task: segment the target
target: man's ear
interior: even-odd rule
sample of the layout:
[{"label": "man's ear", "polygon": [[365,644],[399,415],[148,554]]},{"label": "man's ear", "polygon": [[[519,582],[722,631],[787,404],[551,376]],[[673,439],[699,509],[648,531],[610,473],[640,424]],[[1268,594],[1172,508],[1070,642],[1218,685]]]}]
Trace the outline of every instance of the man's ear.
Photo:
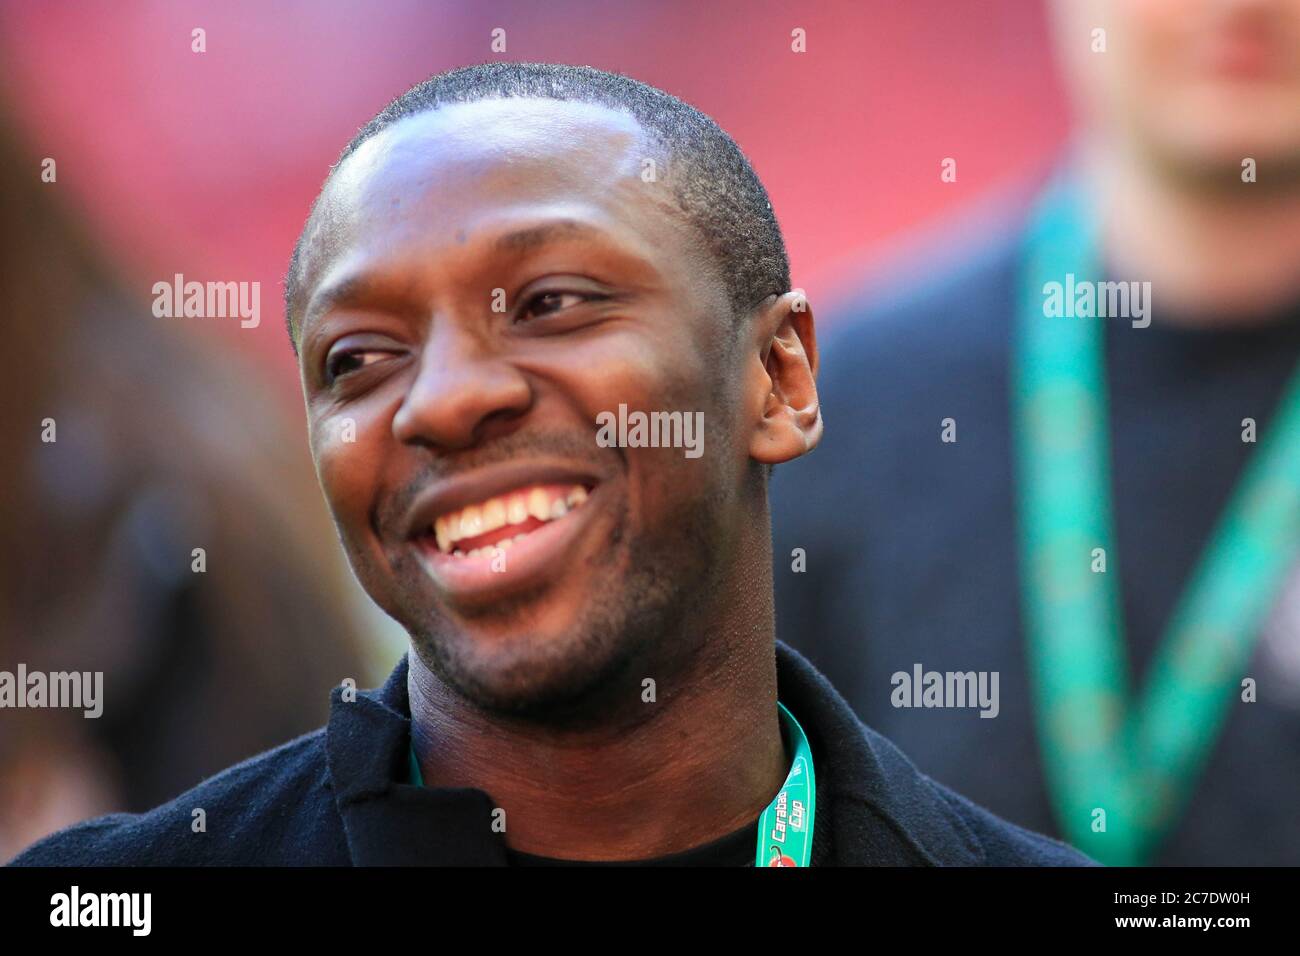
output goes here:
[{"label": "man's ear", "polygon": [[750,322],[753,333],[746,386],[754,427],[750,442],[750,456],[758,462],[773,465],[792,460],[810,451],[820,441],[823,425],[815,381],[818,365],[818,355],[812,310],[801,292],[789,292],[764,302]]}]

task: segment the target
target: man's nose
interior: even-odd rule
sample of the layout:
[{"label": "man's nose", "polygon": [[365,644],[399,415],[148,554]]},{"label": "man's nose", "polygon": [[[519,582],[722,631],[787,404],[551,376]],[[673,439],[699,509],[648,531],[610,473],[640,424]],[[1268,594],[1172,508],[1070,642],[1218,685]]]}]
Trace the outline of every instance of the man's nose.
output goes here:
[{"label": "man's nose", "polygon": [[530,386],[523,374],[478,337],[448,321],[435,323],[440,328],[427,339],[420,357],[417,375],[393,419],[393,434],[402,443],[428,445],[451,449],[467,448],[486,438],[485,432],[495,423],[505,423],[528,409],[532,399]]}]

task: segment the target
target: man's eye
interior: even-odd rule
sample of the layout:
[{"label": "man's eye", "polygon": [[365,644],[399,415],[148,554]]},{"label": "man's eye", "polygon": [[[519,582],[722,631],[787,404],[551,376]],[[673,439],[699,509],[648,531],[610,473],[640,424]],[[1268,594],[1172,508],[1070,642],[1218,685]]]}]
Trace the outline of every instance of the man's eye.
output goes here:
[{"label": "man's eye", "polygon": [[335,352],[328,357],[325,370],[327,383],[331,384],[338,378],[349,373],[360,369],[384,358],[388,354],[380,351],[360,349],[356,350]]},{"label": "man's eye", "polygon": [[551,314],[584,302],[603,297],[597,295],[555,291],[539,293],[528,300],[518,316],[520,320]]}]

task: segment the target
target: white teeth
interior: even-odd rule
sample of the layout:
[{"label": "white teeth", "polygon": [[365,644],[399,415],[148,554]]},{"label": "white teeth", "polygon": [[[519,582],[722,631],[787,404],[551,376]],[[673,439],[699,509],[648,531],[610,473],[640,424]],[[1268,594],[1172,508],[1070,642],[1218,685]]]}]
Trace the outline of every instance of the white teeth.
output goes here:
[{"label": "white teeth", "polygon": [[539,488],[534,488],[528,496],[528,509],[531,516],[543,521],[547,520],[550,516],[550,510],[548,497],[545,491]]},{"label": "white teeth", "polygon": [[481,512],[479,506],[471,505],[463,510],[461,517],[460,537],[471,537],[484,532]]},{"label": "white teeth", "polygon": [[507,550],[512,547],[514,543],[528,536],[530,532],[522,532],[512,537],[504,538],[493,545],[489,545],[466,552],[458,549],[449,551],[452,556],[458,558],[472,558],[493,556],[496,549]]},{"label": "white teeth", "polygon": [[501,527],[506,523],[506,512],[505,503],[499,498],[495,498],[486,503],[482,509],[482,533],[489,532]]},{"label": "white teeth", "polygon": [[[589,496],[587,489],[578,484],[559,494],[553,486],[545,487],[539,486],[496,497],[438,517],[431,527],[439,550],[460,557],[477,557],[491,554],[495,546],[501,546],[502,541],[466,552],[456,547],[457,541],[490,533],[506,526],[522,524],[533,518],[545,522],[559,519],[585,502]],[[503,539],[505,543],[516,541],[529,532],[523,532]]]}]

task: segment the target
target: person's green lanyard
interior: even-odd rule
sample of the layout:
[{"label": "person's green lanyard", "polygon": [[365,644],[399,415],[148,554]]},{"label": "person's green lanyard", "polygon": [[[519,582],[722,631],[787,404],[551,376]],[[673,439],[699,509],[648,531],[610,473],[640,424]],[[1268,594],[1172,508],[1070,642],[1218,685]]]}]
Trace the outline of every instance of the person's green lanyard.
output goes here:
[{"label": "person's green lanyard", "polygon": [[[1266,615],[1300,549],[1300,368],[1294,374],[1173,612],[1140,694],[1130,693],[1115,554],[1103,324],[1124,318],[1045,317],[1046,283],[1104,281],[1093,220],[1070,185],[1058,180],[1042,198],[1029,228],[1021,271],[1013,379],[1021,569],[1029,664],[1049,792],[1066,839],[1101,862],[1136,866],[1148,860],[1180,813],[1232,707],[1240,698],[1241,682]],[[1096,561],[1096,548],[1105,548],[1105,571]]]},{"label": "person's green lanyard", "polygon": [[785,743],[794,751],[794,757],[786,779],[780,791],[759,818],[755,867],[786,866],[806,867],[810,865],[815,807],[815,781],[811,749],[797,719],[778,701]]},{"label": "person's green lanyard", "polygon": [[[781,789],[759,818],[755,866],[760,867],[771,866],[806,867],[810,865],[812,848],[815,807],[815,779],[811,749],[805,735],[797,721],[784,705],[777,702],[784,741],[795,753],[786,779]],[[409,752],[409,772],[411,785],[423,787],[423,777],[412,746]]]}]

